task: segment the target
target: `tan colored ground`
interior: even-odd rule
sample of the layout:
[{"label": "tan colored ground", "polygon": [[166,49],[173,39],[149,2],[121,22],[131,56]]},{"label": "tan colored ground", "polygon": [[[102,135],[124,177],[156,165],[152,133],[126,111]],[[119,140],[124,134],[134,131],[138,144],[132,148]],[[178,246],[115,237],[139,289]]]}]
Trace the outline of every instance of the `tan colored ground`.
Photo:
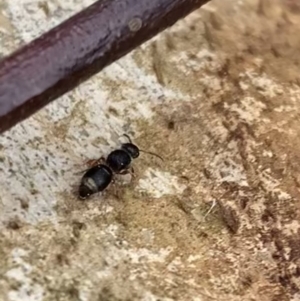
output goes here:
[{"label": "tan colored ground", "polygon": [[[251,300],[274,301],[300,300],[300,154],[300,74],[300,6],[297,1],[216,0],[193,14],[102,73],[60,101],[24,123],[24,128],[20,127],[1,138],[4,178],[1,182],[2,198],[0,248],[0,300],[91,300],[96,301],[147,300],[192,300],[196,301],[225,300]],[[136,141],[142,148],[157,152],[165,158],[165,163],[144,154],[135,164],[138,178],[126,186],[118,186],[86,203],[78,202],[71,192],[79,176],[73,174],[85,155],[91,157],[97,154],[96,148],[87,148],[92,144],[105,152],[117,140],[117,134],[126,129],[136,134]],[[17,47],[12,36],[22,5],[32,5],[30,13],[35,18],[22,33],[22,26],[14,33],[17,40],[26,41],[48,28],[37,11],[46,11],[53,23],[58,23],[60,9],[68,14],[72,1],[64,7],[56,1],[41,4],[34,0],[8,6],[3,4],[3,12],[0,16],[0,27],[5,27],[2,52],[6,53]],[[104,98],[109,100],[95,118],[92,113],[98,100]],[[64,103],[73,108],[59,119],[55,110],[62,110]],[[31,159],[34,149],[43,164],[36,167]],[[30,139],[25,142],[21,133],[30,132]],[[42,22],[41,29],[34,29],[34,22]],[[89,108],[87,103],[92,96],[94,108]],[[35,174],[39,175],[38,184],[31,179]],[[125,74],[123,78],[114,75],[121,71]],[[20,173],[9,173],[17,167]],[[12,25],[6,12],[11,12]],[[29,155],[28,161],[19,154]],[[32,30],[30,38],[25,33]],[[19,205],[15,211],[12,203]],[[50,163],[44,158],[50,155]]]}]

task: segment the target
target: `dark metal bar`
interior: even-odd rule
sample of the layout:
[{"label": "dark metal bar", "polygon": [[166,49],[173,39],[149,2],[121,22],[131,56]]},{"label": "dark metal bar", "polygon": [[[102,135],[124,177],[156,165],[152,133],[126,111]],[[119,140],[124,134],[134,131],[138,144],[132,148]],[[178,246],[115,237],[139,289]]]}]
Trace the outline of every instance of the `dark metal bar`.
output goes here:
[{"label": "dark metal bar", "polygon": [[19,50],[0,62],[0,133],[1,133],[27,118],[58,97],[71,90],[79,84],[154,36],[194,10],[205,4],[208,0],[100,0]]}]

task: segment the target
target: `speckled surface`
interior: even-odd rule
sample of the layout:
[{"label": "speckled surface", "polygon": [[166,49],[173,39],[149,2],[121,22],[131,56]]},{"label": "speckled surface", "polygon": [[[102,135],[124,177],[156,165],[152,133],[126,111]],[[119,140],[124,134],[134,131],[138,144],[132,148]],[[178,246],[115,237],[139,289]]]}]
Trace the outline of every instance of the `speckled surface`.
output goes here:
[{"label": "speckled surface", "polygon": [[[275,301],[300,300],[299,189],[299,102],[300,98],[299,55],[300,7],[296,1],[246,0],[215,0],[166,31],[23,123],[0,137],[1,178],[0,227],[0,300],[16,301],[78,300],[82,301],[123,300],[163,301],[180,300],[206,301],[213,300],[258,300]],[[0,55],[7,54],[91,3],[87,1],[0,0]],[[157,152],[165,158],[164,163],[145,154],[134,163],[137,179],[110,187],[104,195],[98,195],[85,202],[76,200],[76,189],[85,161],[105,155],[120,143],[123,132],[131,135],[141,148]]]}]

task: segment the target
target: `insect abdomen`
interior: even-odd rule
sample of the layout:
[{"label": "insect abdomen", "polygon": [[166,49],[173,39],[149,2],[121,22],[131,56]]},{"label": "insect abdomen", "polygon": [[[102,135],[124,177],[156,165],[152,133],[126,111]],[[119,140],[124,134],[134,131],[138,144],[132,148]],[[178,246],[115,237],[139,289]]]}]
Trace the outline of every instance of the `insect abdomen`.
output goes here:
[{"label": "insect abdomen", "polygon": [[107,188],[107,186],[111,183],[113,175],[112,171],[111,170],[108,166],[104,165],[101,164],[93,167],[86,172],[83,177],[79,189],[79,194],[81,198],[85,198],[95,193],[100,192]]}]

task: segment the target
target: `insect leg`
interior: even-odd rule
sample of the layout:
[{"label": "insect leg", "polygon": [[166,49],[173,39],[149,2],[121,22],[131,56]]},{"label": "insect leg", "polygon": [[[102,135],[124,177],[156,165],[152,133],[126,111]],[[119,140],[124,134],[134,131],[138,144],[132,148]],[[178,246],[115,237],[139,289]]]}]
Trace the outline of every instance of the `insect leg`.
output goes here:
[{"label": "insect leg", "polygon": [[119,172],[120,175],[124,175],[129,174],[134,178],[137,176],[135,175],[133,167],[129,167],[129,168],[123,170]]},{"label": "insect leg", "polygon": [[85,162],[86,165],[91,168],[92,167],[96,166],[97,165],[105,162],[106,161],[104,157],[103,156],[97,159],[91,159]]}]

